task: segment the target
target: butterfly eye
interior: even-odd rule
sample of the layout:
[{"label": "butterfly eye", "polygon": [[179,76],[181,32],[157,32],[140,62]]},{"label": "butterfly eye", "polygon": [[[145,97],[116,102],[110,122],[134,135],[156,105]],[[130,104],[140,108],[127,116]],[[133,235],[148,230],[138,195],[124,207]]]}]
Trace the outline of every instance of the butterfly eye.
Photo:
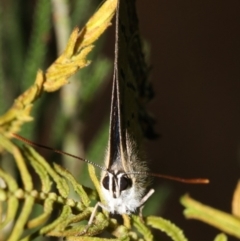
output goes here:
[{"label": "butterfly eye", "polygon": [[120,191],[126,190],[127,188],[131,186],[132,182],[130,181],[132,180],[124,176],[122,178],[121,176],[120,185]]},{"label": "butterfly eye", "polygon": [[102,181],[102,184],[105,189],[109,190],[109,176],[105,176]]}]

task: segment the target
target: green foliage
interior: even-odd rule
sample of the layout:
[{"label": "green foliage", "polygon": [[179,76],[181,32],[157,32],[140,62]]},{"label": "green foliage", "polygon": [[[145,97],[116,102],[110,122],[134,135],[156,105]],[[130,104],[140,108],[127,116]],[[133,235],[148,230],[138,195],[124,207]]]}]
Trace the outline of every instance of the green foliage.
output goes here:
[{"label": "green foliage", "polygon": [[26,55],[26,61],[24,62],[22,82],[21,91],[23,91],[31,85],[34,78],[39,67],[39,66],[43,66],[43,63],[46,56],[47,48],[46,41],[49,34],[50,29],[51,25],[51,2],[47,0],[39,0],[35,9],[33,25],[32,26],[32,30],[30,38],[30,43]]},{"label": "green foliage", "polygon": [[182,230],[172,223],[170,221],[162,219],[161,217],[155,217],[149,216],[147,219],[147,224],[164,232],[170,237],[173,239],[171,240],[183,240],[187,241],[186,237],[184,235]]},{"label": "green foliage", "polygon": [[[15,219],[15,223],[9,236],[8,240],[17,240],[24,238],[23,240],[31,240],[35,237],[40,235],[65,237],[69,240],[87,240],[77,236],[83,233],[83,236],[94,236],[104,231],[122,240],[130,240],[141,236],[146,240],[153,240],[153,236],[150,230],[151,226],[158,229],[163,230],[175,240],[186,240],[183,235],[174,236],[172,233],[176,233],[177,227],[166,220],[155,217],[148,217],[146,223],[138,216],[132,215],[131,219],[125,215],[125,225],[120,225],[114,219],[110,219],[108,213],[106,214],[99,212],[94,219],[94,224],[87,229],[83,221],[88,221],[93,209],[92,203],[100,200],[94,191],[84,187],[77,182],[71,173],[55,163],[51,165],[32,148],[28,146],[24,146],[19,148],[3,137],[1,137],[1,143],[5,143],[5,148],[8,144],[16,158],[25,160],[23,164],[25,168],[19,169],[25,188],[21,188],[12,177],[0,169],[0,176],[6,184],[6,188],[0,190],[0,201],[7,203],[7,209],[5,219],[1,224],[1,229],[4,229],[9,222]],[[41,190],[36,190],[33,183],[29,169],[29,164],[37,174],[41,183]],[[39,204],[43,206],[42,214],[34,218],[30,219],[30,215],[36,204]],[[98,192],[100,193],[99,184],[93,167],[89,165],[90,171],[90,175]],[[78,196],[78,201],[68,198],[71,187]],[[58,216],[54,220],[50,221],[53,212],[56,207],[59,212]],[[25,229],[33,230],[32,233],[22,237]],[[20,215],[16,215],[20,206]],[[56,187],[56,191],[51,190],[53,186]],[[91,240],[106,240],[94,238]]]},{"label": "green foliage", "polygon": [[238,238],[240,238],[240,221],[239,217],[229,214],[208,206],[196,201],[188,196],[189,195],[185,195],[185,196],[181,198],[181,202],[185,207],[184,214],[186,218],[193,218],[199,220],[200,220],[213,226],[223,231],[228,234],[232,235]]},{"label": "green foliage", "polygon": [[[93,166],[88,166],[89,174],[83,169],[81,176],[85,179],[88,174],[95,188],[91,189],[82,185],[73,177],[79,174],[79,167],[69,171],[49,159],[47,161],[32,148],[28,146],[19,147],[12,140],[12,133],[16,133],[33,120],[32,108],[36,106],[36,100],[40,99],[44,100],[40,105],[49,104],[49,98],[43,92],[53,92],[58,90],[69,82],[70,77],[73,88],[69,91],[62,91],[60,100],[61,106],[56,113],[56,119],[53,125],[54,142],[57,146],[64,135],[63,149],[73,152],[68,145],[75,146],[73,153],[78,153],[77,149],[82,145],[81,141],[83,130],[82,126],[77,126],[80,117],[80,123],[84,122],[88,115],[88,110],[96,92],[103,88],[105,78],[110,70],[111,64],[109,60],[100,54],[102,46],[101,40],[92,52],[95,42],[102,34],[110,24],[115,11],[117,0],[107,0],[90,19],[80,32],[79,28],[74,29],[68,41],[60,44],[60,39],[68,37],[73,25],[84,21],[88,13],[94,9],[89,0],[76,1],[71,10],[67,1],[60,1],[66,13],[72,11],[72,15],[65,14],[66,20],[64,24],[55,20],[51,24],[51,10],[56,15],[49,0],[38,0],[34,13],[28,45],[21,31],[21,13],[26,5],[21,6],[21,1],[10,0],[6,6],[0,5],[0,31],[0,58],[1,62],[0,71],[0,104],[2,113],[12,102],[12,97],[22,93],[19,97],[15,99],[14,103],[0,118],[0,146],[3,158],[2,163],[7,163],[11,161],[7,152],[13,156],[17,169],[17,176],[13,169],[10,173],[1,166],[0,171],[0,239],[13,240],[32,240],[42,235],[58,237],[64,237],[69,240],[154,240],[152,228],[165,232],[172,240],[181,241],[187,240],[180,228],[163,218],[151,216],[144,218],[134,215],[128,216],[123,214],[123,224],[118,223],[116,219],[110,218],[108,213],[100,209],[94,220],[94,224],[89,227],[86,225],[96,203],[105,200],[101,196],[99,182]],[[100,160],[103,155],[108,135],[108,121],[103,121],[102,127],[91,143],[86,155],[92,160]],[[239,238],[239,219],[230,215],[223,214],[214,209],[216,217],[214,225],[223,231]],[[191,209],[200,205],[187,202],[190,198],[184,197],[181,202],[188,207],[184,214],[189,218],[197,218],[212,225],[206,218],[213,211],[209,209]],[[52,26],[55,30],[59,56],[53,64],[47,68],[49,46],[50,32]],[[41,116],[45,110],[41,112],[39,107],[35,115],[35,123],[42,123]],[[216,241],[227,240],[225,234],[219,234],[215,239]],[[58,36],[57,29],[65,29],[65,35]],[[92,58],[93,62],[87,69],[82,70],[91,63],[87,58]],[[110,238],[96,237],[103,233]],[[70,125],[75,128],[66,130],[65,125]],[[41,67],[46,67],[46,71],[36,70]],[[35,134],[33,126],[30,130],[33,137]],[[79,105],[81,105],[79,113],[75,112]],[[67,161],[64,166],[71,169]],[[78,76],[72,77],[80,69]],[[31,84],[36,73],[35,83]],[[6,44],[10,51],[6,53]],[[15,80],[11,85],[9,80]],[[40,212],[34,211],[40,207]],[[27,136],[26,129],[23,136]],[[79,140],[76,133],[80,134]],[[85,155],[81,150],[81,156]],[[6,56],[10,57],[5,61]]]},{"label": "green foliage", "polygon": [[227,236],[225,234],[221,233],[222,234],[217,235],[214,240],[215,241],[227,241]]}]

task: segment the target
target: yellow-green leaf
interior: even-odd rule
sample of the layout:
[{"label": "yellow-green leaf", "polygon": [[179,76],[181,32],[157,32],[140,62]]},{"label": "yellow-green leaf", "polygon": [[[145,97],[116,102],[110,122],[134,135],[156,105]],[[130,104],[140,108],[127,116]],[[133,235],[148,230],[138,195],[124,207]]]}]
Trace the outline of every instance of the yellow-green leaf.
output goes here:
[{"label": "yellow-green leaf", "polygon": [[199,220],[209,224],[225,232],[238,238],[240,238],[240,219],[232,215],[216,209],[198,202],[191,198],[187,195],[186,195],[181,198],[181,203],[186,209],[184,210],[184,214],[186,218]]}]

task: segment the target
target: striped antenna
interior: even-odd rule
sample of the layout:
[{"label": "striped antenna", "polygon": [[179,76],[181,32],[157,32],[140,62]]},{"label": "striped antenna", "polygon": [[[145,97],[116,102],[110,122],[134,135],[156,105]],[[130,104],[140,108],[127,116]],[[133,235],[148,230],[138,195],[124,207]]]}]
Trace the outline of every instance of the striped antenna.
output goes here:
[{"label": "striped antenna", "polygon": [[59,154],[69,156],[73,158],[77,159],[83,162],[85,162],[98,168],[104,171],[107,171],[107,169],[95,163],[88,160],[72,154],[56,149],[40,144],[33,142],[17,134],[13,133],[12,134],[12,135],[14,138],[19,140],[25,143],[34,147],[38,147],[40,148],[49,150]]}]

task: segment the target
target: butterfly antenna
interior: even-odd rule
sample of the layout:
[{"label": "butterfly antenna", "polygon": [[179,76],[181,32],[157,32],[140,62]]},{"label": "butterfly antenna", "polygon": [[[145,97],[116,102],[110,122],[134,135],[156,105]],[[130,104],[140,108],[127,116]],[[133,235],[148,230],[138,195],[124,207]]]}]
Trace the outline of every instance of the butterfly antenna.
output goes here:
[{"label": "butterfly antenna", "polygon": [[141,175],[143,174],[148,175],[154,177],[162,178],[175,181],[183,183],[194,184],[208,184],[210,182],[209,179],[203,178],[198,178],[188,179],[177,177],[165,175],[155,173],[141,172],[131,172],[127,174],[137,174]]},{"label": "butterfly antenna", "polygon": [[59,154],[69,156],[75,159],[77,159],[81,161],[85,162],[102,170],[106,171],[107,170],[103,167],[95,163],[88,160],[72,154],[56,149],[52,148],[51,147],[36,143],[29,140],[17,134],[13,133],[12,132],[12,136],[17,139],[34,147],[38,147],[40,148],[49,150]]}]

